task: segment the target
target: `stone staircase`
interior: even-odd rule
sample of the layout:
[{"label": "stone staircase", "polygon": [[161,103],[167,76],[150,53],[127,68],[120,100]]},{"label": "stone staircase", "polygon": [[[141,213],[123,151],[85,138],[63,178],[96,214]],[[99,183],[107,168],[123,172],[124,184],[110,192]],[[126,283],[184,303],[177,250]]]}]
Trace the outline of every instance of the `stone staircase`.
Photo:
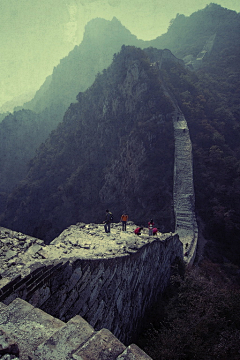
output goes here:
[{"label": "stone staircase", "polygon": [[56,318],[33,306],[24,300],[17,298],[8,305],[0,303],[0,336],[0,354],[11,354],[15,355],[15,359],[26,360],[91,360],[151,360],[151,358],[133,343],[127,347],[122,343],[107,329],[102,329],[96,332],[81,316],[77,315],[71,319],[66,323]]},{"label": "stone staircase", "polygon": [[183,248],[184,260],[187,265],[192,265],[195,259],[197,247],[198,235],[198,226],[195,213],[195,197],[193,177],[192,143],[191,142],[189,131],[186,119],[180,109],[176,100],[170,90],[165,85],[163,81],[162,88],[166,96],[171,99],[174,110],[172,114],[172,118],[174,131],[175,151],[174,160],[174,176],[173,197],[175,220],[175,230],[178,234],[180,239],[183,244]]},{"label": "stone staircase", "polygon": [[175,110],[173,114],[173,120],[175,144],[174,182],[173,194],[175,218],[175,230],[179,235],[179,237],[184,246],[184,260],[188,265],[192,265],[194,261],[197,247],[198,231],[198,227],[195,214],[195,198],[193,178],[192,149],[191,141],[187,124],[184,116],[178,106],[174,103]]}]

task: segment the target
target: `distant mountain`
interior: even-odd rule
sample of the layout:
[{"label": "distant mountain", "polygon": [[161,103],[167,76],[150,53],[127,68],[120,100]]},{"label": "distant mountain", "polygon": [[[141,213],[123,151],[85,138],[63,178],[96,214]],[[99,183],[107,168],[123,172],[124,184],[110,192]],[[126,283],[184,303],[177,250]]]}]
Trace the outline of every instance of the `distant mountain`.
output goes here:
[{"label": "distant mountain", "polygon": [[144,41],[140,40],[128,30],[115,18],[110,21],[101,18],[97,18],[92,20],[86,25],[83,40],[80,45],[75,47],[66,57],[62,59],[57,67],[55,67],[51,76],[47,78],[41,89],[37,92],[33,100],[25,104],[24,107],[32,110],[38,112],[42,111],[46,108],[58,104],[63,104],[66,110],[70,103],[76,101],[76,95],[81,91],[85,91],[93,82],[97,73],[108,67],[111,63],[113,58],[113,54],[120,51],[122,45],[134,45],[139,47],[144,46]]},{"label": "distant mountain", "polygon": [[[0,108],[0,116],[5,113],[6,113],[7,116],[7,113],[12,112],[18,107],[24,103],[28,101],[34,97],[35,93],[34,91],[30,91],[32,92],[25,93],[18,96],[17,96],[9,101],[5,102]],[[19,108],[22,109],[22,106]]]},{"label": "distant mountain", "polygon": [[189,16],[185,16],[181,14],[178,14],[175,19],[171,21],[169,28],[166,34],[161,35],[154,40],[148,42],[148,46],[152,46],[158,48],[169,48],[173,54],[179,58],[183,59],[186,55],[191,55],[195,58],[202,51],[209,38],[215,35],[216,37],[214,44],[215,51],[220,51],[222,46],[228,42],[228,46],[238,46],[240,41],[239,38],[240,27],[239,22],[240,14],[222,7],[219,5],[212,3],[201,10],[195,12]]},{"label": "distant mountain", "polygon": [[[40,112],[47,108],[62,104],[65,110],[71,102],[75,102],[76,96],[80,91],[85,91],[93,82],[97,73],[108,67],[111,63],[113,58],[113,54],[119,52],[122,45],[130,45],[142,48],[153,47],[159,49],[168,49],[177,57],[183,59],[191,56],[195,59],[203,51],[210,53],[213,47],[215,51],[219,52],[226,41],[238,47],[239,41],[239,14],[215,4],[211,4],[202,10],[196,12],[189,16],[179,15],[172,21],[166,34],[161,35],[154,40],[148,41],[140,40],[128,30],[115,18],[110,21],[104,19],[98,18],[91,20],[86,26],[82,43],[71,51],[67,57],[63,58],[58,66],[54,68],[52,75],[48,77],[43,85],[32,100],[24,105],[24,108],[32,110],[36,112]],[[63,115],[62,110],[59,114],[60,122]],[[208,48],[212,38],[212,45]]]}]

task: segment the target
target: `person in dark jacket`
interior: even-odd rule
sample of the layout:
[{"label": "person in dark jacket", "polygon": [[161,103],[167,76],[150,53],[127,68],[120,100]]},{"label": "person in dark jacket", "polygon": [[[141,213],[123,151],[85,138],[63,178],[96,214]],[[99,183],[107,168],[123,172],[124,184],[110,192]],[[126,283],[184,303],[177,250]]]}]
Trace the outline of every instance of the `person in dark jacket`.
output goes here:
[{"label": "person in dark jacket", "polygon": [[107,208],[106,213],[106,217],[104,222],[105,226],[104,224],[105,231],[106,233],[110,233],[111,218],[111,214],[109,210]]}]

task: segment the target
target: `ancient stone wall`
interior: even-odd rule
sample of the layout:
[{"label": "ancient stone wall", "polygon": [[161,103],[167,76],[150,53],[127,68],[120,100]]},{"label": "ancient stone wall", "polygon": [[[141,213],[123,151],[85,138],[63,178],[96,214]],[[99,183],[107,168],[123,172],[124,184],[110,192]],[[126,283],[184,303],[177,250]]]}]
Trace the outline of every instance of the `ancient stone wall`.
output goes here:
[{"label": "ancient stone wall", "polygon": [[145,244],[139,248],[134,249],[118,256],[89,259],[83,259],[75,257],[51,260],[43,259],[40,263],[37,257],[37,252],[47,252],[50,247],[54,251],[53,247],[45,245],[43,249],[38,249],[32,257],[36,259],[28,267],[29,273],[26,277],[19,275],[3,286],[0,291],[0,301],[8,304],[16,298],[21,298],[33,305],[62,320],[67,321],[76,315],[81,315],[96,331],[106,327],[121,341],[125,344],[129,344],[133,340],[147,310],[167,286],[171,272],[171,266],[176,259],[183,260],[183,250],[177,234],[164,234],[164,236],[157,238],[146,239]]}]

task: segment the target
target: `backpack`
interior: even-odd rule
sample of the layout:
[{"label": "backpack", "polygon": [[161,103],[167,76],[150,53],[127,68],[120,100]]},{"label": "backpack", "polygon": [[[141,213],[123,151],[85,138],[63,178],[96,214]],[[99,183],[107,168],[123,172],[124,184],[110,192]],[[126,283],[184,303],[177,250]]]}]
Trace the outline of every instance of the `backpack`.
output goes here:
[{"label": "backpack", "polygon": [[113,215],[109,210],[110,220],[111,221],[113,221]]}]

